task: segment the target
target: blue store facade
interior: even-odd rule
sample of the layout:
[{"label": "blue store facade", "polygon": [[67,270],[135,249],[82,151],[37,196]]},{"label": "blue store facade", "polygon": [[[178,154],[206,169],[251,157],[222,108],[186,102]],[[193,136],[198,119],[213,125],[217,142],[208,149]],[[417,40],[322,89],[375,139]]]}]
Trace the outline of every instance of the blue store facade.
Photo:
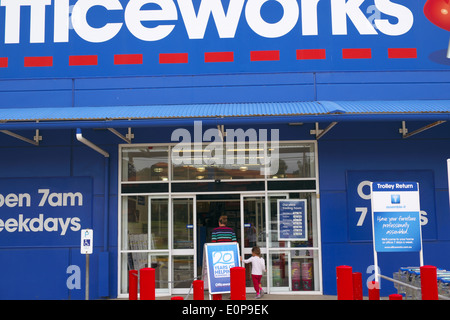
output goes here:
[{"label": "blue store facade", "polygon": [[[450,60],[447,56],[449,6],[445,1],[269,0],[164,0],[94,0],[42,0],[35,3],[2,1],[0,5],[0,241],[0,299],[84,299],[85,256],[80,253],[80,229],[94,229],[94,250],[90,258],[90,299],[128,297],[127,270],[153,266],[157,271],[157,295],[186,294],[192,280],[202,274],[203,247],[220,214],[225,213],[237,234],[241,252],[249,256],[252,245],[260,245],[269,269],[262,283],[270,293],[336,295],[336,266],[348,264],[363,275],[363,282],[373,280],[373,252],[369,181],[414,181],[419,182],[424,263],[449,270],[450,221],[447,161],[450,157]],[[306,240],[279,238],[277,204],[280,199],[306,200]],[[380,273],[389,277],[401,267],[420,264],[418,253],[378,254]],[[394,293],[393,285],[382,281],[381,295]],[[246,286],[252,292],[250,278]]]}]

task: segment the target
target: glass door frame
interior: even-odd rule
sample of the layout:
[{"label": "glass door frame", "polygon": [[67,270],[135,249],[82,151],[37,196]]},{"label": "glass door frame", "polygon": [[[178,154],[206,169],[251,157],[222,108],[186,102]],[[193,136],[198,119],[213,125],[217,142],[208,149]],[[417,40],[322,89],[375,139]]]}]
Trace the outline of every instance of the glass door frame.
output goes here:
[{"label": "glass door frame", "polygon": [[[272,231],[271,209],[270,197],[285,197],[285,199],[289,199],[289,192],[280,192],[278,191],[270,193],[266,192],[266,220],[267,230],[266,234],[267,258],[267,285],[268,293],[280,292],[281,293],[287,293],[291,292],[290,281],[291,274],[290,270],[290,260],[288,257],[288,265],[289,263],[288,271],[289,277],[288,281],[289,285],[289,289],[287,292],[284,290],[279,290],[275,289],[272,285],[273,279],[272,265],[270,257],[271,254],[276,251],[280,251],[280,247],[271,247],[272,236],[271,235]],[[287,251],[288,256],[290,253],[290,251]]]},{"label": "glass door frame", "polygon": [[[169,259],[170,263],[169,268],[169,294],[186,294],[190,288],[174,288],[174,283],[173,256],[193,256],[193,279],[196,279],[197,275],[197,270],[196,265],[198,257],[197,256],[197,198],[195,194],[178,194],[174,195],[172,193],[169,197],[169,242]],[[193,249],[174,249],[173,245],[174,243],[174,221],[173,223],[174,215],[173,208],[174,204],[174,200],[179,199],[189,199],[192,201],[193,209],[193,214],[192,218],[193,226]]]},{"label": "glass door frame", "polygon": [[[128,293],[121,291],[122,283],[128,280],[122,278],[123,272],[122,259],[122,255],[132,251],[122,247],[123,228],[122,223],[122,198],[128,196],[144,196],[152,198],[169,198],[169,241],[168,254],[170,261],[169,281],[171,281],[173,276],[172,264],[173,226],[173,205],[172,198],[193,198],[193,204],[195,209],[194,228],[194,262],[203,257],[198,257],[197,244],[197,195],[202,194],[221,194],[225,193],[230,194],[240,194],[241,216],[241,239],[244,239],[244,222],[243,199],[247,197],[264,197],[265,201],[266,231],[266,246],[260,249],[264,249],[266,254],[267,282],[267,290],[270,294],[270,285],[269,276],[271,273],[269,261],[269,256],[271,252],[276,252],[282,250],[293,250],[289,248],[275,248],[270,247],[270,234],[271,230],[270,211],[270,197],[276,194],[303,193],[315,193],[315,206],[316,210],[315,215],[317,226],[316,232],[317,242],[311,249],[315,251],[314,258],[319,263],[315,267],[316,274],[319,285],[318,290],[309,292],[304,291],[298,292],[276,292],[272,290],[274,294],[280,293],[287,294],[323,294],[322,253],[320,211],[319,167],[318,162],[319,158],[317,141],[313,140],[289,140],[279,142],[288,144],[303,143],[312,143],[314,146],[314,176],[306,178],[289,178],[279,179],[281,181],[290,181],[315,180],[315,187],[307,190],[295,190],[291,189],[275,191],[268,188],[268,183],[278,180],[274,177],[266,176],[261,179],[240,179],[241,182],[250,181],[263,181],[265,185],[264,190],[256,191],[196,192],[191,192],[187,191],[182,193],[172,192],[172,185],[176,183],[182,183],[187,181],[172,179],[172,165],[168,165],[168,181],[135,181],[125,179],[122,175],[123,167],[122,151],[126,148],[130,147],[155,147],[168,146],[168,164],[172,164],[170,148],[176,143],[152,143],[120,144],[118,150],[118,212],[118,251],[117,260],[118,264],[117,277],[117,297],[127,297]],[[168,184],[168,191],[146,192],[123,192],[121,187],[130,184],[143,184],[150,183],[158,185]],[[245,244],[241,240],[241,255],[247,252],[243,250]],[[169,294],[173,294],[171,282],[169,283]],[[194,266],[194,277],[198,276],[196,268]],[[211,182],[208,179],[203,182]],[[224,180],[225,183],[232,180]],[[178,290],[187,290],[183,288]]]},{"label": "glass door frame", "polygon": [[[252,198],[259,197],[264,199],[264,215],[265,223],[264,227],[265,231],[264,234],[265,242],[265,246],[260,246],[261,253],[265,258],[266,269],[267,271],[265,274],[268,280],[268,267],[267,263],[268,251],[268,235],[267,231],[268,223],[267,207],[266,204],[267,198],[267,194],[259,192],[257,193],[240,193],[240,208],[241,230],[241,239],[240,248],[241,256],[245,257],[246,254],[251,256],[251,247],[245,247],[245,217],[244,219],[245,211],[245,207],[244,203],[246,198]],[[255,292],[252,285],[246,288],[246,292]],[[267,286],[262,288],[267,293],[269,289],[269,283],[267,279]],[[241,267],[246,267],[242,262]]]},{"label": "glass door frame", "polygon": [[[277,294],[288,294],[319,295],[323,294],[322,254],[322,250],[320,226],[320,195],[319,193],[318,178],[316,190],[297,190],[275,191],[266,191],[266,220],[268,233],[267,234],[267,259],[266,263],[267,271],[267,285],[268,293]],[[292,291],[291,254],[298,249],[290,246],[290,241],[286,241],[289,245],[286,247],[271,247],[271,240],[270,232],[272,232],[271,225],[270,197],[286,197],[286,199],[290,199],[290,193],[308,193],[315,194],[316,198],[311,205],[316,207],[315,215],[313,215],[313,220],[315,220],[316,228],[311,229],[317,231],[316,238],[317,243],[311,247],[299,247],[298,250],[307,250],[313,252],[314,264],[314,280],[315,286],[319,289],[308,291]],[[273,254],[278,254],[283,252],[287,255],[289,276],[288,281],[288,292],[283,289],[280,290],[271,286],[273,276],[270,255]],[[283,288],[287,287],[279,287]]]},{"label": "glass door frame", "polygon": [[[249,193],[240,193],[241,220],[241,241],[240,248],[242,256],[251,254],[251,247],[245,247],[245,210],[244,202],[248,198],[260,197],[264,199],[265,223],[265,246],[260,246],[261,252],[265,258],[266,268],[267,272],[265,272],[267,284],[263,289],[268,293],[279,294],[298,294],[300,293],[292,290],[291,256],[296,249],[291,247],[288,240],[288,247],[272,247],[271,244],[272,239],[271,232],[273,232],[271,224],[271,197],[282,197],[286,199],[290,198],[289,193],[293,193],[293,189],[289,191],[272,191]],[[287,256],[288,268],[288,287],[280,287],[279,289],[272,286],[273,277],[271,260],[270,255],[284,252]],[[318,290],[306,291],[301,291],[301,294],[322,294],[322,281],[321,242],[320,231],[316,238],[318,242],[315,246],[309,247],[301,247],[301,250],[310,250],[315,253],[312,255],[315,257],[317,266],[315,276],[315,282],[319,281],[318,286]],[[246,287],[246,291],[250,293],[254,292],[253,286]],[[317,198],[314,205],[317,206],[317,216],[319,203]],[[307,193],[314,193],[318,196],[318,193],[311,190]],[[300,193],[305,191],[295,191]],[[319,215],[315,218],[319,220]],[[316,222],[320,225],[320,221]]]},{"label": "glass door frame", "polygon": [[[146,251],[148,258],[149,263],[147,267],[151,267],[150,261],[152,256],[159,254],[163,255],[167,255],[168,262],[170,260],[171,232],[170,226],[171,214],[170,203],[170,199],[169,195],[145,195],[148,200],[148,222],[149,220],[148,229],[148,247]],[[152,226],[151,222],[152,208],[152,200],[160,200],[162,199],[167,200],[168,207],[168,211],[167,213],[169,222],[167,220],[168,226],[167,234],[168,240],[167,245],[167,249],[151,249],[152,236],[151,231]],[[159,288],[161,289],[155,288],[156,295],[162,295],[170,293],[170,283],[169,281],[167,288]],[[169,262],[168,271],[168,277],[170,276],[171,270],[171,265]]]}]

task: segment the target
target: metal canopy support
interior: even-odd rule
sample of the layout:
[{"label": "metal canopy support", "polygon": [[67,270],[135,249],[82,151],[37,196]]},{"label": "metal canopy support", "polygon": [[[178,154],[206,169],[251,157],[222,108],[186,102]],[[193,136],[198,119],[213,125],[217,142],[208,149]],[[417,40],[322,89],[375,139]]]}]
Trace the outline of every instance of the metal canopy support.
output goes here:
[{"label": "metal canopy support", "polygon": [[109,153],[105,151],[91,142],[85,138],[84,138],[82,134],[81,129],[77,128],[76,135],[77,140],[82,143],[96,151],[103,155],[105,157],[109,157]]},{"label": "metal canopy support", "polygon": [[42,136],[39,135],[39,129],[35,129],[36,133],[32,140],[20,135],[15,133],[8,130],[0,130],[0,132],[10,136],[26,142],[36,146],[39,146],[39,141],[43,140],[42,139]]},{"label": "metal canopy support", "polygon": [[128,132],[125,136],[120,133],[115,129],[111,128],[108,128],[108,130],[129,144],[131,144],[131,140],[134,138],[134,134],[132,134],[131,129],[131,127],[128,128]]},{"label": "metal canopy support", "polygon": [[334,126],[338,124],[338,122],[333,122],[324,129],[319,129],[319,124],[317,121],[315,124],[315,130],[310,130],[310,134],[315,135],[316,135],[316,140],[318,140],[331,130]]},{"label": "metal canopy support", "polygon": [[406,127],[406,121],[402,121],[402,128],[399,129],[399,133],[401,133],[404,139],[408,138],[414,135],[422,132],[432,128],[441,124],[445,123],[447,121],[437,121],[427,125],[412,132],[408,133],[408,129]]},{"label": "metal canopy support", "polygon": [[217,128],[221,135],[220,137],[221,137],[223,143],[225,136],[226,138],[226,132],[224,126],[225,125],[217,125]]}]

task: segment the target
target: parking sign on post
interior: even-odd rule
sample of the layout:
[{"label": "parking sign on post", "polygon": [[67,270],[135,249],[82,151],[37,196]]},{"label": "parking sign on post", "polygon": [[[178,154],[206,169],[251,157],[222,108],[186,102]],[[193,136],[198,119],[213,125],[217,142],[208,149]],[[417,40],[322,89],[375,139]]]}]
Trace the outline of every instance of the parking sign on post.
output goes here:
[{"label": "parking sign on post", "polygon": [[81,232],[81,254],[85,254],[86,256],[86,270],[85,291],[85,300],[89,300],[89,257],[93,252],[93,230],[91,229],[82,229]]},{"label": "parking sign on post", "polygon": [[81,232],[81,254],[92,254],[93,250],[93,230],[91,229],[82,229]]}]

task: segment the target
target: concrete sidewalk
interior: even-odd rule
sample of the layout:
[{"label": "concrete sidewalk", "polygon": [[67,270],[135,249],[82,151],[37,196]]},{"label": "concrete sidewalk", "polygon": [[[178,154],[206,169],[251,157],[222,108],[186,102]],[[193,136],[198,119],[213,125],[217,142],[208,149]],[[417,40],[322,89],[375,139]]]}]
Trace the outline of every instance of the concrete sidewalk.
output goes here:
[{"label": "concrete sidewalk", "polygon": [[[246,293],[246,300],[254,301],[275,300],[285,300],[283,301],[290,300],[337,300],[337,296],[323,295],[297,295],[275,294],[265,294],[261,299],[256,299],[255,293]],[[172,296],[156,297],[156,300],[172,300],[170,299],[176,295]],[[223,295],[223,301],[231,301],[229,295]],[[204,299],[209,301],[209,294],[205,293]],[[193,300],[193,296],[194,295],[190,294],[187,300]],[[175,296],[183,297],[185,300],[186,295],[181,294]]]}]

